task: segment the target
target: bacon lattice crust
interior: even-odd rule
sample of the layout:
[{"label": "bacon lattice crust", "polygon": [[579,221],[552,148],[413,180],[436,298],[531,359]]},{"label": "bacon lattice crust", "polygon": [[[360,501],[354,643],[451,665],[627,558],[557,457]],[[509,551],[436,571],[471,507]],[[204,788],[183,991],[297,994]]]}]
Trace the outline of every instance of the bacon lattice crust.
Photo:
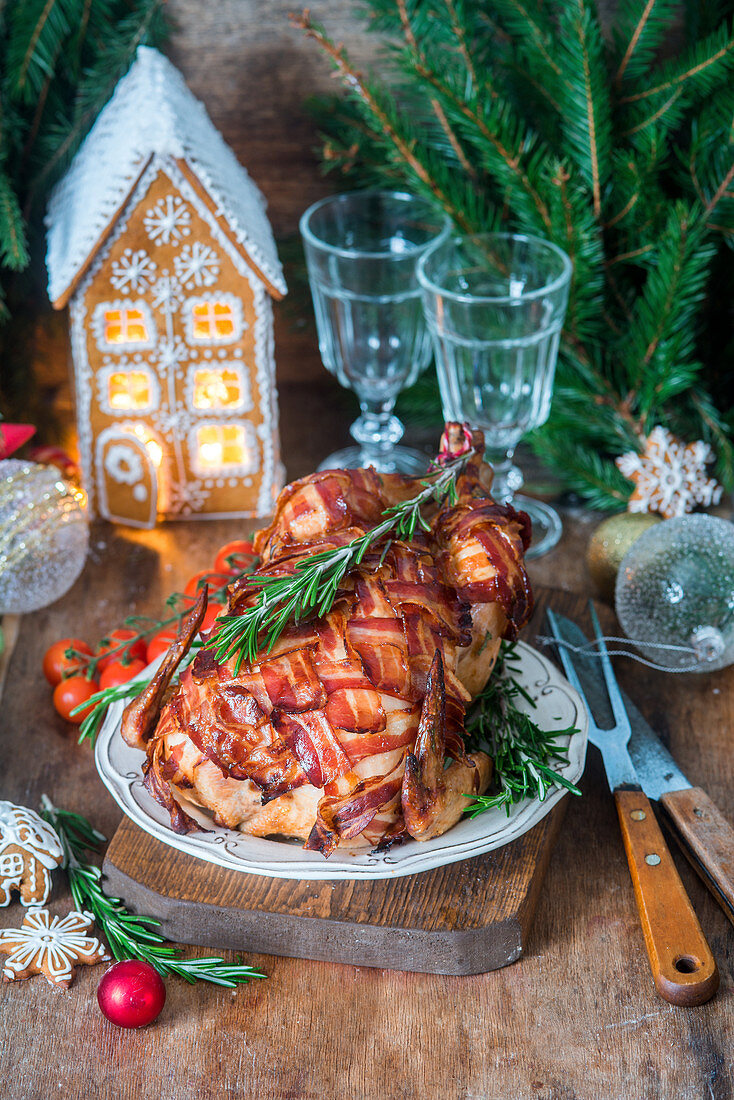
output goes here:
[{"label": "bacon lattice crust", "polygon": [[[530,536],[527,516],[490,500],[491,471],[480,460],[483,441],[477,432],[471,443],[477,450],[458,483],[459,503],[434,515],[429,534],[419,531],[411,542],[396,541],[376,547],[347,579],[326,617],[287,628],[272,650],[234,673],[234,662],[218,663],[210,647],[199,651],[149,737],[152,716],[131,704],[122,729],[128,743],[147,746],[146,783],[152,794],[169,809],[176,832],[199,827],[177,802],[177,793],[212,812],[216,823],[261,836],[278,834],[303,838],[306,847],[329,855],[338,845],[391,844],[409,835],[421,840],[444,831],[460,817],[468,795],[485,790],[492,764],[481,752],[467,757],[463,740],[465,706],[489,678],[502,637],[514,637],[531,612],[532,598],[522,558]],[[350,541],[380,521],[384,509],[415,494],[421,484],[401,477],[381,477],[370,469],[318,473],[288,486],[278,499],[274,521],[255,538],[262,573],[291,573],[299,559]],[[257,597],[246,579],[230,588],[229,614],[242,613]],[[443,453],[450,456],[466,445],[466,435],[453,425]]]}]

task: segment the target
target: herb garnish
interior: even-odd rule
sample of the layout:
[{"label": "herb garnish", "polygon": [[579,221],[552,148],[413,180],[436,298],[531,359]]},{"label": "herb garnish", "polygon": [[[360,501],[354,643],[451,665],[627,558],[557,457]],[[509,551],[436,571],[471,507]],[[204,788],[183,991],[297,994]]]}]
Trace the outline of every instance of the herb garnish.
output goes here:
[{"label": "herb garnish", "polygon": [[105,839],[83,816],[56,808],[43,794],[41,815],[58,833],[64,852],[64,864],[74,902],[78,910],[87,910],[92,913],[116,960],[139,959],[147,961],[163,976],[176,975],[191,983],[201,980],[230,988],[254,978],[266,978],[262,972],[240,963],[228,964],[220,957],[182,958],[178,948],[164,945],[166,940],[151,928],[160,924],[157,919],[130,913],[119,899],[107,896],[102,889],[100,868],[84,860],[85,853],[98,850]]},{"label": "herb garnish", "polygon": [[561,730],[545,731],[540,729],[531,716],[517,706],[516,700],[520,698],[534,708],[536,703],[512,674],[512,665],[520,659],[514,644],[503,642],[498,660],[488,683],[467,714],[466,723],[468,748],[486,751],[494,761],[494,785],[499,788],[496,794],[476,796],[466,810],[472,818],[491,808],[504,806],[509,816],[511,807],[525,798],[536,798],[542,802],[552,788],[563,788],[579,796],[580,790],[552,766],[567,763],[567,749],[557,741],[579,731],[573,726]]}]

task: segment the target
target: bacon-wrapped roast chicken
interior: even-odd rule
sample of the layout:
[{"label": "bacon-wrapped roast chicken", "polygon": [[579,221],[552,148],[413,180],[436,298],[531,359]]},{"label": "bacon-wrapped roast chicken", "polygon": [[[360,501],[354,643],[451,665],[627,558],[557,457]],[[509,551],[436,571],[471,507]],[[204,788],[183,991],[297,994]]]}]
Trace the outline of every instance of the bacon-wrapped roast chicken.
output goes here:
[{"label": "bacon-wrapped roast chicken", "polygon": [[[531,538],[528,516],[490,498],[492,471],[482,460],[483,437],[459,425],[447,425],[439,463],[473,451],[457,481],[458,501],[432,510],[429,533],[418,529],[412,540],[377,543],[358,566],[346,576],[331,610],[322,618],[288,626],[268,653],[263,646],[254,662],[217,661],[212,643],[217,629],[184,672],[174,696],[163,706],[169,681],[202,621],[204,597],[190,614],[152,683],[124,714],[122,734],[128,744],[146,749],[145,782],[150,792],[170,811],[173,830],[182,832],[201,828],[178,803],[177,794],[210,811],[218,824],[258,836],[278,835],[304,839],[306,848],[330,855],[338,845],[385,845],[407,837],[423,840],[443,833],[461,817],[468,796],[486,791],[493,766],[484,752],[466,754],[463,735],[465,708],[490,677],[502,638],[514,638],[531,613],[532,597],[522,558]],[[319,472],[287,486],[280,495],[272,523],[255,536],[260,573],[283,576],[308,556],[350,542],[381,521],[385,509],[414,496],[424,487],[419,479],[379,475],[372,468]],[[230,586],[228,614],[241,614],[257,600],[257,592],[245,578]]]}]

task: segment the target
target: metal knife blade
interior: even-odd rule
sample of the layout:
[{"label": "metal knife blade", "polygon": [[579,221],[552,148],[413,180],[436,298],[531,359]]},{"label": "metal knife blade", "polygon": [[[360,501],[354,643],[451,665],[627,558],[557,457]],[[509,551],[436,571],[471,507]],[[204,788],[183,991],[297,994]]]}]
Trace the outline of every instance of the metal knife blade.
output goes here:
[{"label": "metal knife blade", "polygon": [[[627,747],[643,790],[650,799],[659,800],[664,793],[689,789],[692,785],[646,720],[624,691],[620,689],[632,730],[630,739]],[[598,658],[574,652],[573,659],[583,689],[594,712],[597,723],[603,725],[613,725],[611,709]],[[571,645],[578,647],[589,646],[589,640],[581,629],[569,619],[556,612],[555,617],[562,637]]]}]

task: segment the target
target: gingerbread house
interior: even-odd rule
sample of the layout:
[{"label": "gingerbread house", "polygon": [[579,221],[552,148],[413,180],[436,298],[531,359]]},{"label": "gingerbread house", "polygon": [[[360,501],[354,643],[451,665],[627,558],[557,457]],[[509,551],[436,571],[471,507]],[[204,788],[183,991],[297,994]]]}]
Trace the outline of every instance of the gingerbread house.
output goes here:
[{"label": "gingerbread house", "polygon": [[49,295],[56,309],[69,305],[80,453],[91,510],[110,519],[137,526],[151,526],[158,518],[267,515],[282,483],[273,354],[272,303],[287,291],[262,196],[173,65],[154,49],[141,47],[128,74],[123,78],[51,197],[47,216]]}]

